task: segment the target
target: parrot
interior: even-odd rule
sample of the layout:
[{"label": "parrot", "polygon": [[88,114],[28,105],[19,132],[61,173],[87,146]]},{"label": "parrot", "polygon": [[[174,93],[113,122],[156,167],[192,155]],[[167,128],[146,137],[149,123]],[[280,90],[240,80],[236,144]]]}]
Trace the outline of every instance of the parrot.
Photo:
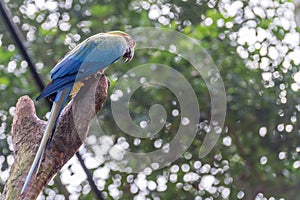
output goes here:
[{"label": "parrot", "polygon": [[51,81],[44,89],[36,99],[37,101],[46,97],[54,97],[53,104],[50,112],[50,116],[48,121],[39,147],[25,181],[22,189],[21,194],[25,191],[36,168],[37,168],[36,173],[37,175],[43,156],[44,152],[50,144],[60,115],[70,95],[74,93],[72,90],[80,88],[82,84],[80,81],[92,75],[101,70],[103,71],[106,67],[120,59],[121,57],[125,58],[125,62],[130,62],[134,55],[134,49],[136,44],[132,37],[126,33],[121,31],[112,31],[104,33],[99,33],[86,39],[65,55],[63,59],[56,64],[54,68],[50,71]]}]

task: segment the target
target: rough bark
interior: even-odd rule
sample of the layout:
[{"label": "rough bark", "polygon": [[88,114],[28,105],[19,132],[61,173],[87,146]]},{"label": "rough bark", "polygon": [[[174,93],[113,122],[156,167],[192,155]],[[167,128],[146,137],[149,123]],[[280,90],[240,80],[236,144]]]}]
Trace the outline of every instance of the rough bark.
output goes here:
[{"label": "rough bark", "polygon": [[107,90],[109,86],[107,78],[99,73],[84,81],[84,85],[79,92],[68,104],[64,109],[60,117],[50,148],[46,150],[38,174],[33,176],[25,192],[20,197],[20,193],[30,167],[32,163],[42,137],[46,122],[37,117],[33,101],[27,96],[23,96],[18,100],[12,126],[12,140],[14,148],[14,163],[11,169],[9,178],[5,186],[2,197],[3,200],[28,199],[36,199],[39,194],[51,179],[76,152],[83,143],[88,131],[90,123],[96,114],[101,108],[107,96]]}]

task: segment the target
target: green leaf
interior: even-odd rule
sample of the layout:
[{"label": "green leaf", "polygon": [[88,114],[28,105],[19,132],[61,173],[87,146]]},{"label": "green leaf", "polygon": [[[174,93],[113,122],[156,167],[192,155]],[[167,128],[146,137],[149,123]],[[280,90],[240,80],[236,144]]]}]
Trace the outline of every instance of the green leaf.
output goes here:
[{"label": "green leaf", "polygon": [[4,85],[8,86],[9,84],[10,83],[8,78],[6,77],[0,77],[0,85]]}]

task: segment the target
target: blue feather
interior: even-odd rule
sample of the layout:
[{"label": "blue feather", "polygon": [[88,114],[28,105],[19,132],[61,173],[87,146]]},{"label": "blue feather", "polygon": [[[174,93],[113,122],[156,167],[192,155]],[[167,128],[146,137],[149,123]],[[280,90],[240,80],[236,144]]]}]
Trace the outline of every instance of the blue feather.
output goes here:
[{"label": "blue feather", "polygon": [[55,93],[68,87],[73,86],[74,82],[74,81],[76,78],[76,74],[74,73],[73,75],[65,76],[67,77],[58,78],[50,82],[45,88],[42,92],[36,99],[37,101],[43,98]]},{"label": "blue feather", "polygon": [[98,34],[87,39],[80,44],[76,47],[70,52],[54,67],[50,73],[52,81],[37,98],[36,100],[46,97],[54,93],[64,89],[72,85],[76,82],[81,80],[91,75],[113,63],[117,60],[123,55],[125,51],[127,46],[126,42],[123,37],[115,36],[110,36],[106,34]]},{"label": "blue feather", "polygon": [[52,81],[48,84],[42,92],[37,98],[37,100],[55,93],[56,95],[51,111],[50,119],[48,120],[42,140],[32,165],[27,176],[22,189],[21,194],[25,191],[29,183],[35,169],[40,166],[44,151],[47,145],[49,146],[52,140],[58,121],[60,115],[73,87],[74,83],[83,79],[110,65],[123,56],[126,57],[127,61],[131,59],[133,55],[133,50],[135,43],[127,34],[119,31],[113,31],[115,32],[102,33],[95,35],[87,39],[78,45],[71,51],[52,69],[50,73]]},{"label": "blue feather", "polygon": [[[66,103],[71,91],[72,91],[72,89],[73,85],[71,85],[68,90],[64,98],[63,103],[59,111],[59,113],[55,121],[55,123],[53,127],[51,135],[48,142],[48,147],[50,150],[50,145],[52,141],[54,134],[58,121],[60,115],[64,107],[64,106]],[[55,98],[54,102],[58,102],[61,97],[63,90],[60,90],[57,94]]]}]

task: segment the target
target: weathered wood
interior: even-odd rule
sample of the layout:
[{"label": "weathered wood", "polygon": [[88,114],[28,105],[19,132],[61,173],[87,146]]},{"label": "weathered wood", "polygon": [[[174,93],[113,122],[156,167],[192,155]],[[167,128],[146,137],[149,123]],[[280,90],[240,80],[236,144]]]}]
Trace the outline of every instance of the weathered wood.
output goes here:
[{"label": "weathered wood", "polygon": [[99,112],[107,96],[107,91],[109,86],[108,79],[99,72],[95,75],[84,81],[84,85],[79,92],[68,104],[64,109],[60,117],[50,149],[46,149],[38,174],[33,176],[25,192],[20,197],[20,193],[28,172],[38,148],[40,142],[46,125],[45,121],[41,120],[37,117],[33,101],[28,96],[24,96],[19,99],[16,106],[16,110],[12,126],[12,140],[14,148],[14,157],[15,161],[11,169],[9,178],[5,186],[2,197],[3,200],[30,199],[36,199],[39,194],[51,179],[76,152],[83,143],[88,133],[89,125],[97,112]]}]

